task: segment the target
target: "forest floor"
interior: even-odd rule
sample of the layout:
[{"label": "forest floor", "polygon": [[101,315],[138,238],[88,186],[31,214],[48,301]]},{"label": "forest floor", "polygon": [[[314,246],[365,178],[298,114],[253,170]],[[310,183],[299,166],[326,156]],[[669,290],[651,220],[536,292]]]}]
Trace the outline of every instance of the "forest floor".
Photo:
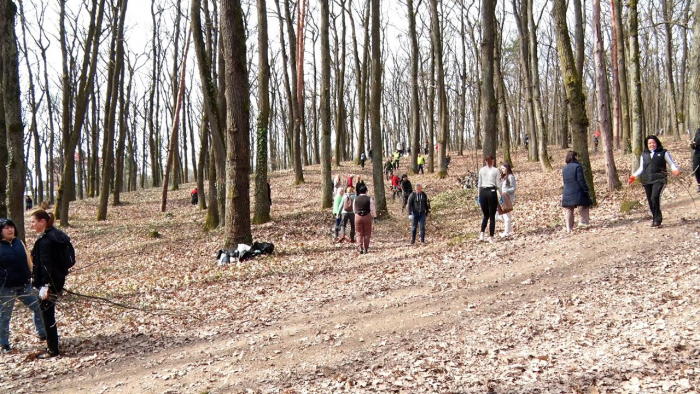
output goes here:
[{"label": "forest floor", "polygon": [[[606,193],[603,152],[592,155],[599,206],[591,210],[591,228],[565,233],[560,203],[563,150],[549,147],[555,169],[546,174],[521,151],[514,156],[518,186],[514,218],[516,236],[492,244],[477,242],[481,214],[473,190],[460,190],[454,177],[476,167],[474,152],[460,158],[453,152],[450,178],[437,181],[434,174],[411,176],[412,184],[423,183],[434,208],[427,225],[427,246],[407,246],[411,228],[397,201],[388,200],[391,218],[376,222],[369,255],[360,255],[351,244],[335,244],[329,232],[333,224],[329,210],[320,210],[320,167],[305,167],[306,184],[295,187],[292,172],[272,172],[273,222],[252,228],[255,240],[275,243],[275,254],[239,264],[216,266],[216,253],[223,245],[222,230],[203,234],[204,213],[188,203],[191,184],[171,193],[166,215],[160,212],[159,188],[123,194],[124,206],[109,208],[109,220],[95,223],[96,199],[72,203],[70,234],[77,250],[78,262],[65,286],[75,292],[104,297],[141,308],[152,309],[154,313],[115,307],[96,300],[68,295],[57,306],[63,356],[46,361],[32,357],[45,346],[33,336],[30,314],[23,306],[16,308],[11,341],[16,352],[0,357],[0,391],[19,393],[341,393],[346,392],[443,393],[550,393],[697,392],[700,388],[700,199],[689,173],[688,148],[678,143],[669,146],[686,173],[671,179],[662,197],[663,227],[652,230],[642,187],[636,184],[613,193]],[[347,163],[332,173],[362,173],[373,195],[370,165],[363,169]],[[622,201],[640,201],[630,213],[620,213]],[[618,155],[618,168],[629,168],[631,157]],[[149,238],[149,231],[158,230],[160,238]]]}]

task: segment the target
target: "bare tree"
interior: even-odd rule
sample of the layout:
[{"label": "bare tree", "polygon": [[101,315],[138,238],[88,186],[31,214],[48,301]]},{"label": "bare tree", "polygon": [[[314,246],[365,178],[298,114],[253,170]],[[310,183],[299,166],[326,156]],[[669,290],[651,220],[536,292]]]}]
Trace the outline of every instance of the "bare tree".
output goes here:
[{"label": "bare tree", "polygon": [[484,139],[483,152],[484,156],[489,155],[496,157],[497,141],[497,119],[498,103],[496,99],[494,85],[494,52],[496,25],[495,13],[496,1],[488,0],[482,0],[481,7],[482,33],[481,56],[482,80],[481,86],[482,108],[481,113],[484,130]]},{"label": "bare tree", "polygon": [[678,117],[680,112],[677,102],[676,92],[674,79],[672,33],[672,10],[669,6],[669,0],[661,0],[664,20],[665,40],[665,53],[667,88],[668,95],[670,96],[670,117],[671,131],[676,140],[680,140],[679,120]]},{"label": "bare tree", "polygon": [[373,151],[373,176],[374,190],[377,214],[380,216],[388,214],[385,195],[384,180],[382,168],[383,163],[381,151],[382,141],[380,111],[381,101],[382,70],[380,24],[380,11],[379,0],[371,0],[371,59],[372,63],[371,68],[372,72],[370,116],[371,131]]},{"label": "bare tree", "polygon": [[332,207],[332,192],[333,188],[331,176],[331,148],[330,144],[331,136],[330,81],[331,68],[330,63],[329,16],[330,18],[329,0],[321,0],[320,12],[321,22],[320,28],[321,52],[321,83],[320,106],[321,130],[321,157],[322,175],[321,183],[322,191],[321,206],[323,209]]},{"label": "bare tree", "polygon": [[[447,175],[446,159],[447,145],[449,138],[449,125],[446,90],[445,87],[445,71],[443,63],[443,40],[441,32],[440,21],[437,6],[437,0],[430,0],[431,14],[431,32],[433,52],[432,55],[435,59],[436,71],[436,77],[438,108],[438,141],[439,145],[438,160],[438,178],[445,178]],[[493,21],[495,22],[495,12]]]},{"label": "bare tree", "polygon": [[408,31],[410,39],[411,47],[410,61],[411,65],[410,78],[411,93],[410,102],[410,111],[411,115],[409,127],[411,140],[411,164],[410,169],[413,174],[418,173],[418,166],[417,162],[419,151],[421,150],[420,141],[420,131],[419,114],[420,108],[419,103],[418,82],[418,70],[419,50],[416,26],[416,16],[417,10],[413,4],[413,0],[407,0],[407,11],[409,22],[409,29]]},{"label": "bare tree", "polygon": [[268,160],[268,129],[270,110],[269,90],[270,68],[268,58],[268,40],[266,0],[257,0],[258,22],[258,59],[259,63],[258,67],[258,82],[259,110],[257,119],[256,144],[255,189],[255,209],[253,223],[258,224],[265,223],[270,220],[270,210],[267,180]]},{"label": "bare tree", "polygon": [[246,40],[242,9],[240,0],[222,0],[221,5],[221,20],[224,56],[226,66],[224,71],[226,84],[225,90],[227,103],[227,165],[226,170],[227,192],[227,211],[225,216],[226,226],[225,245],[229,247],[241,243],[250,244],[252,240],[250,221],[249,182],[249,172],[250,168],[249,151],[249,89],[248,74],[246,66]]},{"label": "bare tree", "polygon": [[638,0],[631,0],[628,2],[629,8],[629,22],[630,40],[629,44],[631,77],[632,113],[632,131],[631,144],[635,159],[632,163],[632,170],[635,171],[639,164],[639,159],[643,148],[642,143],[644,131],[644,109],[642,95],[642,84],[640,62],[640,55],[638,31]]},{"label": "bare tree", "polygon": [[608,191],[613,191],[621,187],[614,159],[612,128],[608,104],[610,101],[608,90],[608,84],[602,33],[600,18],[600,0],[594,0],[593,7],[594,56],[595,62],[596,88],[598,111],[602,133],[602,139],[606,162],[606,178]]},{"label": "bare tree", "polygon": [[696,128],[700,127],[700,18],[696,17],[700,14],[700,1],[695,1],[694,13],[695,16],[693,24],[693,41],[691,49],[691,53],[689,69],[690,71],[689,76],[688,89],[689,93],[688,97],[689,105],[689,116],[688,123],[692,128]]}]

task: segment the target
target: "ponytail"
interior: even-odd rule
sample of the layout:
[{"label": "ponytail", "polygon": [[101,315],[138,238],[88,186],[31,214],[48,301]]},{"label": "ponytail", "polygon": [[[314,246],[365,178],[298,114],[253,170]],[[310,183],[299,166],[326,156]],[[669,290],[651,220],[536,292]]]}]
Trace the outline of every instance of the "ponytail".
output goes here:
[{"label": "ponytail", "polygon": [[31,216],[37,219],[38,220],[45,220],[47,224],[45,228],[52,228],[54,223],[54,218],[55,218],[53,213],[46,212],[46,211],[42,209],[37,209]]}]

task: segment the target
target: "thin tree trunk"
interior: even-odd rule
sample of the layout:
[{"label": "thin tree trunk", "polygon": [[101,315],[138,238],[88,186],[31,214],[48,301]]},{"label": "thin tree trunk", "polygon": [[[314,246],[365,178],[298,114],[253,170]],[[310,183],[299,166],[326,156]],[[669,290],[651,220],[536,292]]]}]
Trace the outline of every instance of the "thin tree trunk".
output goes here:
[{"label": "thin tree trunk", "polygon": [[613,146],[612,129],[608,104],[610,102],[608,88],[607,74],[600,16],[600,0],[594,0],[593,7],[594,56],[595,62],[596,89],[598,108],[598,112],[600,119],[600,125],[602,133],[602,139],[606,163],[606,178],[608,191],[613,191],[620,188],[621,184],[619,180],[615,163]]},{"label": "thin tree trunk", "polygon": [[628,3],[629,7],[630,53],[631,70],[632,110],[632,135],[631,142],[632,148],[635,158],[632,163],[632,171],[635,171],[639,165],[639,158],[642,152],[643,146],[644,121],[643,114],[644,110],[642,98],[642,84],[640,64],[640,53],[638,33],[638,0],[630,0]]},{"label": "thin tree trunk", "polygon": [[[431,0],[430,4],[431,10],[431,33],[433,48],[433,53],[436,63],[436,78],[438,106],[438,135],[439,151],[438,156],[439,170],[437,176],[439,178],[445,178],[447,175],[446,159],[447,145],[449,138],[449,124],[447,102],[443,61],[442,34],[441,35],[439,15],[437,8],[437,0]],[[494,15],[494,23],[495,21],[495,13]]]},{"label": "thin tree trunk", "polygon": [[596,204],[596,198],[588,151],[587,130],[589,123],[585,107],[585,97],[582,86],[581,75],[576,67],[566,19],[566,0],[554,0],[552,12],[555,26],[555,32],[562,76],[564,81],[570,115],[569,121],[571,126],[573,147],[578,154],[579,161],[583,168],[584,177],[589,188],[591,201]]},{"label": "thin tree trunk", "polygon": [[321,209],[332,208],[332,196],[333,186],[331,176],[331,113],[330,106],[331,102],[330,93],[330,77],[331,71],[329,29],[329,19],[330,13],[329,4],[329,0],[321,0],[320,9],[321,16],[320,31],[321,63],[321,82],[320,105],[321,131],[321,168],[322,166],[321,181]]},{"label": "thin tree trunk", "polygon": [[[5,120],[5,115],[4,96],[0,94],[0,215],[3,217],[8,217],[7,194],[7,186],[8,176],[7,167],[8,161],[7,128],[7,124]],[[0,61],[0,92],[4,92],[5,90],[3,86],[3,76],[4,74],[2,61]],[[0,19],[4,20],[5,18],[2,7],[0,10]],[[0,40],[0,60],[2,59],[2,43]]]},{"label": "thin tree trunk", "polygon": [[410,60],[411,65],[410,78],[410,109],[411,117],[409,126],[411,139],[411,164],[410,168],[412,173],[418,174],[418,166],[417,162],[419,153],[421,149],[420,140],[420,131],[419,114],[420,108],[419,103],[418,78],[419,64],[418,66],[419,51],[416,27],[416,16],[417,10],[414,9],[413,0],[407,0],[407,9],[409,20],[409,28],[408,32],[411,45]]},{"label": "thin tree trunk", "polygon": [[694,12],[695,17],[693,24],[693,42],[691,48],[691,53],[689,65],[688,98],[689,109],[688,118],[688,123],[693,128],[700,128],[700,18],[696,17],[700,14],[700,1],[695,1]]},{"label": "thin tree trunk", "polygon": [[534,0],[528,1],[528,9],[527,13],[530,51],[530,69],[532,86],[534,114],[535,118],[533,124],[537,123],[537,148],[540,163],[543,171],[547,172],[552,170],[547,150],[548,136],[547,125],[544,119],[540,87],[538,54],[537,45],[537,34],[536,36],[537,27],[534,22],[533,7]]},{"label": "thin tree trunk", "polygon": [[269,90],[270,68],[268,57],[268,42],[267,19],[266,0],[257,0],[258,22],[258,98],[259,96],[256,138],[255,194],[255,208],[253,224],[267,223],[270,219],[270,208],[267,180],[268,160],[268,129],[270,110]]},{"label": "thin tree trunk", "polygon": [[671,129],[676,141],[680,140],[679,120],[678,116],[681,111],[677,105],[677,101],[674,78],[673,62],[672,29],[672,11],[668,4],[670,0],[661,0],[664,19],[665,39],[665,53],[667,90],[670,100],[670,109],[669,120],[671,125]]},{"label": "thin tree trunk", "polygon": [[482,0],[481,8],[482,32],[481,59],[482,79],[481,88],[482,108],[481,113],[484,130],[483,156],[490,155],[495,158],[497,146],[497,123],[498,103],[495,96],[494,81],[494,53],[496,22],[495,15],[496,1]]},{"label": "thin tree trunk", "polygon": [[382,73],[381,60],[380,11],[379,0],[371,0],[371,46],[372,75],[371,94],[370,117],[372,135],[373,157],[373,170],[374,192],[375,205],[378,216],[388,215],[385,195],[384,180],[382,168],[383,163],[381,151],[382,143],[381,125],[380,120],[381,92],[381,75]]}]

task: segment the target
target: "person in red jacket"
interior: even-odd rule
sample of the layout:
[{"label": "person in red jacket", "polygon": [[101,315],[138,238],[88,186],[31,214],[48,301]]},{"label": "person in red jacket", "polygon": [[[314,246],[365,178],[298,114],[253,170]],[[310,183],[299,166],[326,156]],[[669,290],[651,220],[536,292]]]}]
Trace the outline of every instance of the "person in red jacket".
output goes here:
[{"label": "person in red jacket", "polygon": [[400,196],[401,191],[400,184],[400,179],[396,174],[392,174],[391,180],[392,194],[392,201],[394,201],[396,197],[396,196]]},{"label": "person in red jacket", "polygon": [[198,203],[198,189],[195,187],[191,192],[191,204],[193,205],[197,205]]}]

